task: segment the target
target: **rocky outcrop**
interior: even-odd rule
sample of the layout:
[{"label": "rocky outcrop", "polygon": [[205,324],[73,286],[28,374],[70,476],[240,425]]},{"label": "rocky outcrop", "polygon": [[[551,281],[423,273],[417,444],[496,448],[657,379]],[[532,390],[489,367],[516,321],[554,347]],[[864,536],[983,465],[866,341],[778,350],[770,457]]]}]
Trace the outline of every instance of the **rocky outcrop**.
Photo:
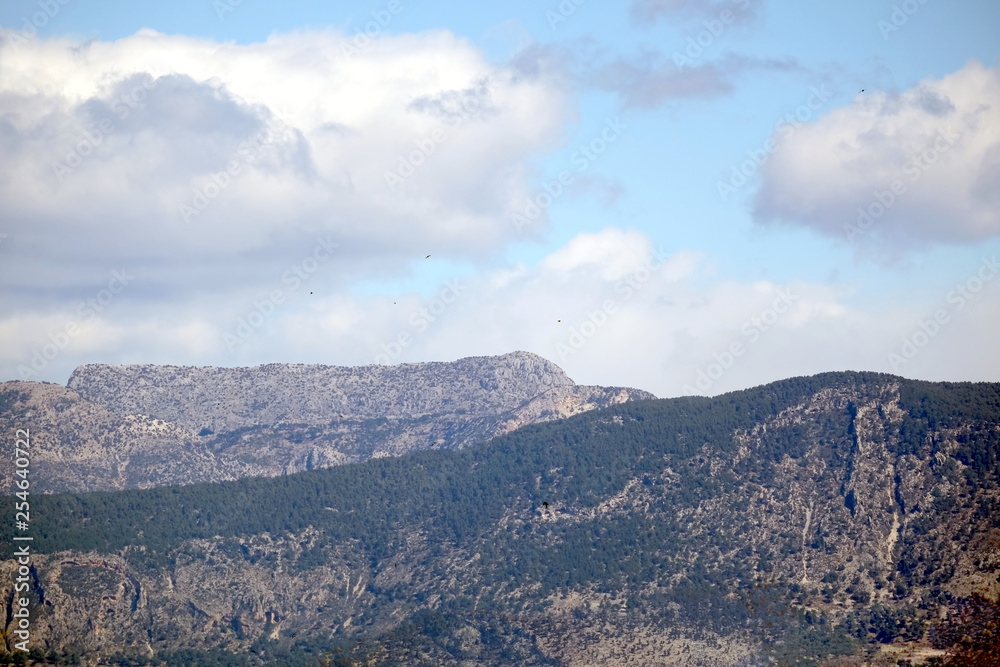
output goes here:
[{"label": "rocky outcrop", "polygon": [[447,363],[419,363],[390,366],[373,365],[356,367],[286,364],[271,364],[250,368],[186,367],[146,365],[84,365],[75,370],[67,384],[84,398],[119,414],[147,414],[197,431],[207,428],[217,433],[264,424],[291,423],[322,424],[346,418],[357,420],[419,418],[427,415],[460,414],[472,417],[498,415],[513,410],[554,387],[574,388],[575,383],[556,365],[535,354],[516,352],[495,357],[473,357]]},{"label": "rocky outcrop", "polygon": [[[691,664],[692,659],[707,665],[758,664],[754,643],[740,633],[725,638],[658,617],[703,601],[661,597],[701,568],[732,585],[751,614],[785,614],[791,604],[837,623],[870,603],[938,619],[946,595],[1000,597],[1000,529],[986,508],[1000,506],[1000,493],[994,480],[974,486],[960,450],[974,429],[996,442],[1000,423],[953,416],[917,439],[911,452],[899,446],[908,416],[901,403],[898,381],[863,384],[844,383],[822,389],[772,413],[760,413],[750,428],[736,428],[717,441],[698,444],[682,458],[656,457],[661,462],[592,504],[572,497],[542,505],[526,496],[523,485],[505,489],[503,518],[466,545],[445,546],[428,539],[428,524],[416,521],[394,528],[392,549],[375,558],[362,545],[370,535],[328,537],[319,525],[295,532],[189,539],[154,557],[135,545],[114,553],[66,551],[34,556],[33,600],[39,601],[35,635],[55,648],[74,646],[94,657],[125,647],[134,655],[150,655],[177,647],[220,647],[241,655],[262,638],[291,643],[295,638],[387,632],[405,620],[450,598],[477,599],[488,592],[497,606],[509,605],[513,625],[549,658],[565,665]],[[482,554],[487,543],[534,532],[555,554],[562,539],[612,526],[640,525],[644,533],[673,524],[677,532],[660,545],[648,535],[646,558],[662,563],[669,575],[655,575],[631,587],[605,581],[538,598],[533,582],[517,586],[495,576]],[[630,391],[558,385],[496,419],[498,430],[629,400]],[[626,409],[594,415],[586,430],[628,431],[633,438],[652,443],[667,437],[674,425],[659,418],[637,423]],[[86,415],[103,428],[135,428],[135,420],[89,407]],[[455,630],[455,638],[475,658],[477,630],[471,624]],[[716,492],[702,496],[682,489],[697,469]],[[539,470],[549,488],[561,488],[573,481],[556,468]],[[49,386],[50,398],[36,405],[35,420],[71,391]],[[15,562],[0,565],[0,589],[9,598]],[[767,590],[776,585],[791,593],[768,610]],[[912,637],[906,655],[938,655]]]},{"label": "rocky outcrop", "polygon": [[[148,365],[83,365],[73,373],[67,387],[47,383],[10,382],[0,385],[0,428],[31,427],[36,447],[33,459],[37,490],[49,492],[108,490],[231,480],[249,476],[273,476],[433,448],[460,448],[531,423],[548,421],[630,400],[656,398],[643,390],[576,385],[558,366],[534,354],[517,352],[495,357],[473,357],[451,362],[352,367],[274,364],[250,368],[183,367]],[[10,488],[12,470],[5,466],[2,481]]]},{"label": "rocky outcrop", "polygon": [[[55,384],[28,382],[8,382],[0,385],[0,428],[12,434],[15,429],[29,429],[32,492],[80,492],[96,490],[115,490],[202,481],[223,481],[254,473],[255,469],[243,462],[216,457],[193,431],[172,423],[142,414],[115,414],[102,406],[82,399],[75,391]],[[5,489],[12,489],[14,466],[0,466],[0,481]]]}]

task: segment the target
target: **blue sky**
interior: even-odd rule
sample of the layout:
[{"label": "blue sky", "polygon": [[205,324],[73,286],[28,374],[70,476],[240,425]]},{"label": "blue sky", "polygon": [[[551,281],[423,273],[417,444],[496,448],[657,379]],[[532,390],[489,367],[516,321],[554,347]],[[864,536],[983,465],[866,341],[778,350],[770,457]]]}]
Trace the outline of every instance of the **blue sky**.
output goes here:
[{"label": "blue sky", "polygon": [[[850,368],[938,380],[1000,380],[1000,355],[991,335],[1000,321],[1000,275],[958,307],[952,292],[1000,249],[1000,196],[1000,6],[986,1],[796,3],[771,0],[636,0],[632,3],[517,2],[473,7],[443,2],[292,3],[185,1],[168,3],[53,1],[43,22],[44,2],[7,2],[0,10],[0,119],[6,120],[6,152],[0,152],[0,202],[10,217],[0,224],[0,284],[11,306],[0,326],[3,377],[64,382],[74,366],[85,362],[249,365],[279,361],[346,365],[440,360],[526,348],[561,364],[578,382],[638,386],[663,396],[727,391],[791,375]],[[279,119],[293,130],[261,160],[251,159],[243,175],[182,233],[175,228],[178,193],[218,173],[246,128]],[[960,138],[936,151],[872,229],[847,240],[858,206],[869,206],[947,126]],[[141,82],[149,87],[101,145],[60,177],[55,163]],[[440,127],[451,133],[399,191],[382,189],[376,178]],[[485,110],[449,127],[413,107],[445,109],[485,77],[496,83]],[[310,274],[310,289],[282,279],[325,235],[340,243],[342,254]],[[568,170],[573,180],[525,230],[512,230],[511,217]],[[139,276],[89,320],[79,310],[123,266]],[[754,338],[744,326],[773,306],[781,289],[797,294],[794,305]],[[640,290],[626,291],[621,282],[644,265],[654,248],[671,257]],[[378,14],[391,19],[348,61],[340,53]],[[754,151],[768,159],[723,198],[720,188]],[[456,278],[466,287],[433,321],[420,315]],[[614,139],[581,170],[578,151],[612,123]],[[907,356],[913,337],[943,304],[949,320]],[[84,320],[63,346],[52,341],[74,320]],[[256,306],[277,288],[286,298],[271,308]],[[776,129],[783,117],[799,112],[793,131]],[[39,27],[37,38],[24,34],[25,20]],[[729,362],[733,342],[747,348]],[[610,298],[615,312],[598,313]]]}]

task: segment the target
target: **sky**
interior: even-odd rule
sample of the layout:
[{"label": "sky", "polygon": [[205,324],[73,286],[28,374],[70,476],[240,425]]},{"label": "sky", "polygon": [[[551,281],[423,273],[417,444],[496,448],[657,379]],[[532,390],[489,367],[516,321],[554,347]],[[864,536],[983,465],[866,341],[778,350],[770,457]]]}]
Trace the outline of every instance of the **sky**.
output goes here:
[{"label": "sky", "polygon": [[874,371],[933,381],[1000,381],[1000,7],[995,0],[809,3],[773,0],[520,1],[469,6],[440,0],[340,2],[7,0],[0,12],[0,378],[66,383],[81,363],[247,366],[279,362],[352,366],[438,361],[526,350],[555,362],[578,383],[642,388],[662,397],[718,394],[795,376],[842,370]]}]

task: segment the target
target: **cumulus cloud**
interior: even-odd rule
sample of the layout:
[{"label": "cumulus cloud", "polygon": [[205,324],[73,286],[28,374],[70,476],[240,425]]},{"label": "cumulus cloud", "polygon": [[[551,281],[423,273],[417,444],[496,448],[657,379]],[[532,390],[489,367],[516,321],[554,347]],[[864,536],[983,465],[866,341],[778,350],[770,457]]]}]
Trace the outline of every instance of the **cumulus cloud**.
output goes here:
[{"label": "cumulus cloud", "polygon": [[99,287],[101,276],[126,258],[147,289],[172,290],[176,296],[259,286],[300,256],[304,243],[330,236],[343,249],[339,270],[343,276],[381,275],[399,271],[416,245],[457,259],[495,255],[515,233],[505,214],[532,191],[523,166],[527,157],[559,141],[568,110],[566,91],[547,82],[541,69],[490,64],[471,44],[445,31],[381,38],[359,50],[345,35],[332,31],[275,35],[261,44],[239,45],[145,31],[114,42],[37,39],[14,45],[10,33],[0,34],[0,193],[10,247],[18,248],[0,267],[0,279],[27,299],[39,287],[74,299]]},{"label": "cumulus cloud", "polygon": [[570,279],[581,273],[596,275],[607,281],[620,279],[646,260],[650,252],[648,239],[638,231],[625,231],[615,228],[611,228],[599,233],[583,233],[573,238],[568,244],[549,255],[541,264],[543,271],[554,276]]},{"label": "cumulus cloud", "polygon": [[[694,388],[710,394],[793,375],[840,368],[889,370],[885,356],[924,312],[852,309],[849,290],[824,284],[719,281],[699,252],[656,248],[644,234],[617,228],[577,235],[532,266],[483,263],[518,235],[508,215],[534,193],[524,164],[560,142],[570,96],[543,49],[524,53],[507,67],[489,63],[470,44],[444,31],[377,39],[358,53],[344,54],[347,38],[336,32],[303,32],[245,46],[145,32],[114,42],[31,41],[16,48],[0,38],[0,200],[3,210],[0,280],[5,289],[5,309],[0,315],[0,377],[65,381],[76,365],[92,362],[248,365],[275,362],[355,364],[423,361],[528,349],[558,362],[579,382],[633,385],[667,397]],[[825,210],[893,173],[952,120],[961,137],[889,213],[906,210],[917,232],[974,239],[994,234],[997,208],[996,72],[971,65],[960,73],[899,96],[874,96],[797,131],[767,163],[757,219],[787,218],[836,232],[843,221]],[[733,58],[695,69],[680,83],[653,61],[622,65],[607,78],[634,105],[726,92],[731,77],[757,64]],[[992,347],[975,337],[1000,325],[996,298],[985,293],[963,313],[970,325],[952,325],[935,339],[937,348],[908,363],[924,377],[974,380],[997,365],[959,352]],[[405,274],[415,250],[489,267],[445,281],[430,291],[362,294],[359,283]],[[926,225],[912,199],[950,213],[965,207],[953,230]]]},{"label": "cumulus cloud", "polygon": [[911,249],[932,244],[971,244],[1000,234],[1000,67],[987,67],[973,60],[957,71],[940,79],[928,79],[900,94],[872,91],[859,94],[851,105],[829,113],[785,137],[774,137],[781,148],[761,167],[762,183],[752,206],[756,221],[761,224],[784,223],[803,226],[854,244],[862,252],[896,256]]},{"label": "cumulus cloud", "polygon": [[369,334],[344,345],[369,362],[390,363],[500,353],[519,348],[535,352],[560,364],[577,383],[622,384],[648,389],[660,396],[715,394],[793,376],[836,370],[871,370],[940,380],[989,379],[996,371],[998,359],[960,353],[964,350],[982,349],[981,332],[1000,325],[1000,292],[983,290],[961,310],[953,310],[952,321],[913,357],[893,366],[888,357],[934,308],[946,305],[947,289],[931,297],[932,304],[857,306],[859,286],[795,281],[786,282],[721,280],[715,276],[711,258],[692,251],[659,248],[638,231],[610,227],[596,234],[579,234],[533,267],[514,267],[457,281],[461,293],[450,303],[451,292],[443,285],[440,292],[370,309],[339,306],[330,313],[337,323],[326,329],[304,317],[293,322],[304,338],[345,340],[353,330]]},{"label": "cumulus cloud", "polygon": [[336,259],[315,269],[301,284],[272,275],[270,288],[254,293],[234,293],[228,299],[194,298],[178,309],[130,297],[131,286],[115,295],[95,293],[67,316],[7,314],[0,318],[0,377],[17,378],[22,367],[42,366],[34,378],[65,382],[75,365],[92,362],[242,366],[278,362],[356,365],[454,359],[521,349],[535,352],[561,365],[577,383],[633,385],[667,397],[691,392],[714,394],[792,376],[839,369],[874,370],[937,379],[989,379],[981,374],[995,371],[997,360],[959,353],[969,349],[993,349],[980,338],[1000,324],[997,291],[982,290],[913,358],[894,368],[887,358],[929,313],[904,307],[862,309],[850,306],[853,288],[819,283],[721,280],[715,277],[710,258],[693,251],[658,248],[641,232],[609,227],[597,233],[580,233],[532,266],[504,266],[449,279],[425,293],[406,292],[365,296],[325,289],[323,275],[336,270]]}]

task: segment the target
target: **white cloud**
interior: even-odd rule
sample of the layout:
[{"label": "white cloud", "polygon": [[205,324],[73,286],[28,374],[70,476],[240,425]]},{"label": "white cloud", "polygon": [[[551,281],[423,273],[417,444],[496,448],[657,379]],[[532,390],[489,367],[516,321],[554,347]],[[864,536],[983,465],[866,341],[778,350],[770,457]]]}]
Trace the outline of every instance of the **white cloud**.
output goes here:
[{"label": "white cloud", "polygon": [[650,252],[648,239],[641,233],[635,230],[625,231],[613,227],[596,234],[584,233],[577,235],[565,246],[555,251],[546,258],[543,264],[543,269],[568,279],[580,271],[595,272],[604,280],[618,280],[646,259]]},{"label": "white cloud", "polygon": [[[916,357],[893,370],[887,355],[946,299],[947,289],[914,306],[852,306],[857,289],[817,283],[719,280],[713,276],[709,259],[690,251],[660,252],[642,233],[610,227],[598,233],[578,235],[533,266],[502,266],[446,282],[428,296],[408,292],[391,295],[359,296],[327,291],[320,272],[334,270],[333,265],[321,267],[310,281],[294,288],[277,281],[283,302],[268,307],[265,293],[234,293],[223,301],[207,297],[180,304],[126,303],[128,292],[111,304],[35,378],[64,382],[75,365],[87,362],[134,362],[234,366],[281,362],[357,365],[437,360],[529,350],[557,362],[579,383],[634,386],[665,396],[681,395],[689,385],[701,393],[716,394],[792,376],[844,369],[882,371],[933,379],[997,379],[1000,359],[969,351],[991,349],[980,333],[1000,327],[1000,290],[992,282],[970,301]],[[18,377],[18,370],[66,321],[54,316],[35,322],[13,315],[0,320],[0,377]],[[245,332],[247,337],[230,349],[223,335],[239,338]],[[741,344],[741,353],[729,359],[734,343]],[[716,376],[698,386],[702,374]]]},{"label": "white cloud", "polygon": [[941,79],[928,79],[900,95],[873,91],[860,93],[850,106],[833,111],[786,137],[775,136],[780,148],[761,168],[763,182],[754,202],[754,217],[761,223],[781,222],[805,226],[856,245],[861,251],[893,256],[919,246],[940,243],[972,243],[1000,234],[1000,67],[989,68],[971,60],[961,69]]},{"label": "white cloud", "polygon": [[[275,35],[262,44],[238,45],[145,31],[114,42],[37,39],[15,47],[7,40],[0,42],[0,200],[5,201],[6,232],[21,251],[0,269],[0,279],[11,286],[59,288],[88,283],[96,266],[105,271],[127,256],[146,283],[189,294],[266,284],[271,274],[298,258],[303,240],[329,234],[344,247],[342,273],[381,275],[398,270],[414,247],[433,248],[439,256],[480,257],[497,253],[514,232],[505,214],[532,192],[522,167],[527,157],[559,140],[568,109],[564,90],[514,68],[490,64],[472,45],[446,31],[383,38],[348,58],[341,52],[348,38],[334,31]],[[399,171],[401,160],[422,163],[392,191],[385,180],[388,171]]]},{"label": "white cloud", "polygon": [[[64,382],[75,365],[88,362],[247,365],[276,362],[355,364],[432,360],[528,349],[558,362],[579,382],[638,386],[661,395],[677,395],[738,341],[747,349],[706,391],[715,393],[793,375],[843,368],[888,370],[885,355],[925,312],[852,307],[849,292],[823,284],[718,281],[700,253],[680,249],[656,257],[648,236],[612,226],[596,234],[580,234],[533,266],[493,264],[426,295],[359,296],[348,289],[360,281],[400,277],[417,252],[459,261],[495,257],[516,234],[507,214],[533,193],[524,164],[559,141],[567,117],[568,91],[546,79],[543,68],[493,66],[466,42],[442,31],[380,39],[351,59],[340,56],[345,37],[332,31],[278,35],[261,44],[243,46],[144,32],[115,43],[32,40],[15,50],[0,42],[0,195],[5,217],[0,278],[7,296],[0,320],[0,377],[16,378],[20,367],[43,355],[37,378]],[[948,78],[929,82],[896,98],[872,96],[798,131],[765,166],[758,216],[791,219],[835,235],[870,196],[870,184],[894,179],[910,153],[893,152],[893,144],[920,149],[951,119],[962,136],[870,232],[872,240],[975,240],[997,232],[995,177],[998,160],[996,71],[972,64]],[[995,331],[1000,314],[994,290],[966,311],[977,326],[952,326],[912,363],[913,372],[942,379],[982,379],[997,372],[996,360],[957,351],[990,349],[975,331]],[[233,161],[240,168],[203,211],[185,225],[178,210]],[[421,148],[433,153],[392,191],[384,176]],[[90,310],[79,305],[102,297],[114,269],[134,276],[125,290]],[[52,168],[71,151],[88,152],[61,180]],[[788,308],[776,305],[781,289],[796,296]],[[258,137],[261,142],[241,154],[241,143]],[[224,336],[243,337],[247,338],[230,349]],[[937,224],[934,210],[953,226]]]}]

